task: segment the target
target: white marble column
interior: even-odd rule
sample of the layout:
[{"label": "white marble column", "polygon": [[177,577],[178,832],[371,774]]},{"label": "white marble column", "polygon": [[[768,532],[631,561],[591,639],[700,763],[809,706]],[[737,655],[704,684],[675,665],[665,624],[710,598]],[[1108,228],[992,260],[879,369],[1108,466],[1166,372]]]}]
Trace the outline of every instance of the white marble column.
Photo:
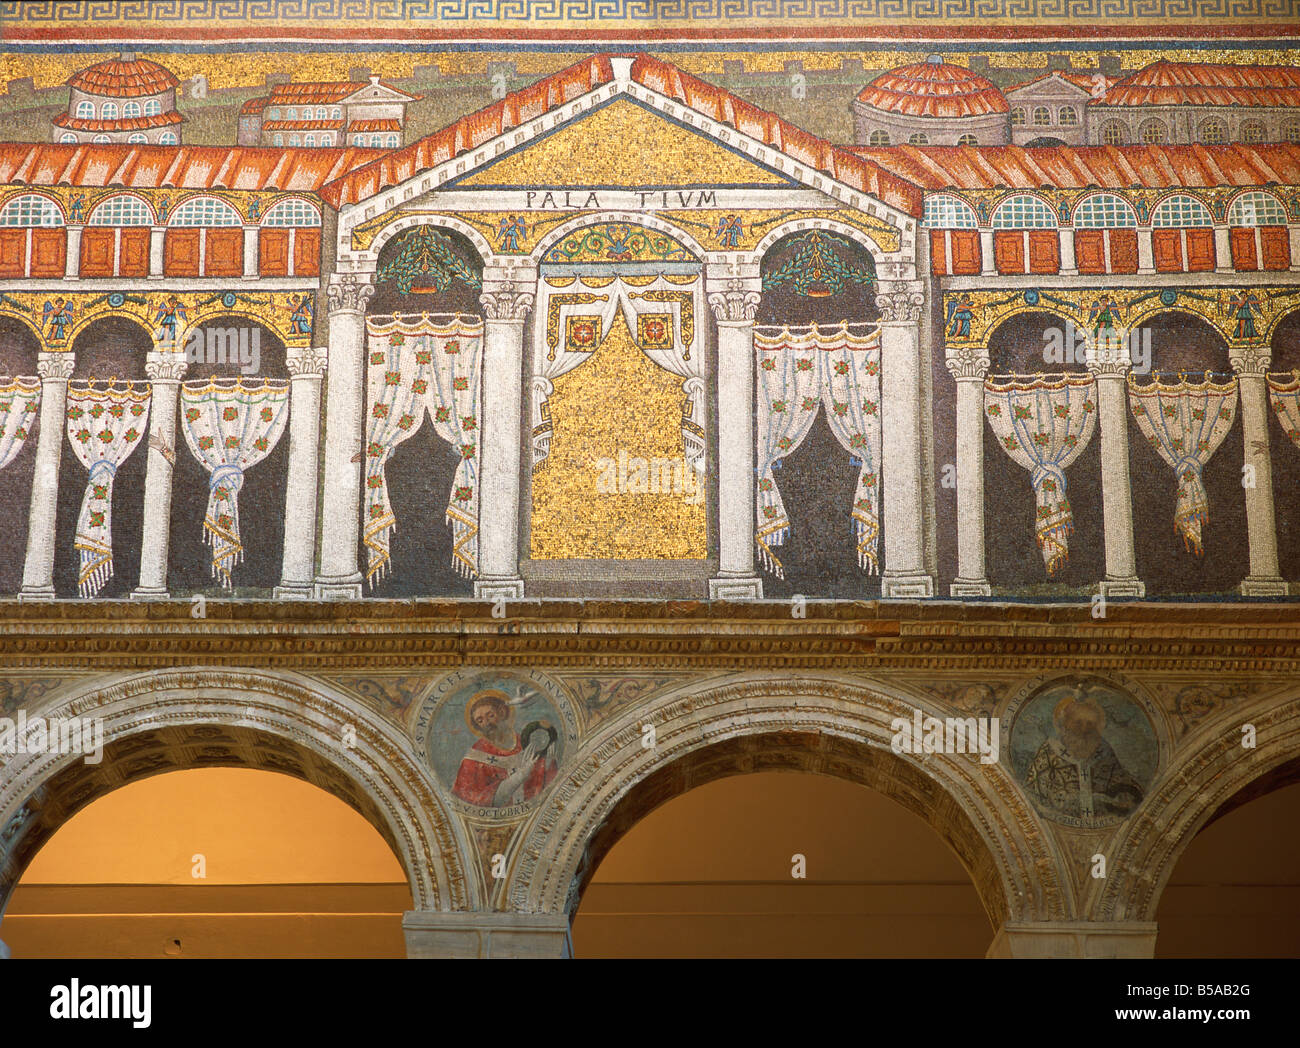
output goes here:
[{"label": "white marble column", "polygon": [[990,276],[997,276],[997,271],[995,258],[994,233],[992,229],[981,229],[979,233],[981,249],[981,266],[983,275]]},{"label": "white marble column", "polygon": [[176,454],[176,417],[179,386],[186,369],[186,359],[183,351],[149,352],[146,363],[146,373],[151,381],[151,394],[139,584],[131,594],[132,599],[167,599],[167,582],[173,477]]},{"label": "white marble column", "polygon": [[1300,224],[1291,224],[1288,230],[1290,262],[1289,268],[1291,272],[1300,272]]},{"label": "white marble column", "polygon": [[1104,349],[1090,348],[1088,366],[1096,380],[1098,394],[1106,579],[1099,583],[1099,590],[1107,597],[1141,597],[1145,595],[1145,584],[1137,577],[1133,531],[1128,434],[1128,403],[1127,376],[1131,367],[1126,344]]},{"label": "white marble column", "polygon": [[[1226,225],[1216,225],[1213,230],[1214,236],[1216,259],[1215,271],[1219,273],[1230,273],[1234,272],[1229,229]],[[1186,264],[1186,237],[1184,237],[1184,259]]]},{"label": "white marble column", "polygon": [[1074,234],[1074,228],[1059,228],[1060,261],[1060,275],[1078,275],[1075,251]]},{"label": "white marble column", "polygon": [[256,279],[259,274],[259,228],[255,226],[246,226],[243,230],[243,279]]},{"label": "white marble column", "polygon": [[358,560],[361,520],[365,396],[366,304],[375,291],[368,274],[333,277],[327,288],[329,319],[328,337],[329,379],[326,385],[324,488],[320,534],[320,569],[315,581],[314,596],[318,599],[359,599],[362,595],[362,578]]},{"label": "white marble column", "polygon": [[710,600],[761,600],[762,582],[755,570],[756,488],[756,446],[754,396],[756,363],[753,337],[755,320],[761,299],[761,282],[756,275],[741,275],[729,265],[721,274],[706,268],[706,295],[717,324],[719,574],[709,581]]},{"label": "white marble column", "polygon": [[314,592],[316,521],[318,487],[321,392],[322,376],[326,368],[327,350],[323,347],[300,347],[288,349],[286,363],[290,374],[289,457],[285,509],[284,543],[281,581],[272,594],[277,599],[310,599]]},{"label": "white marble column", "polygon": [[958,547],[958,573],[950,587],[951,596],[989,596],[991,591],[987,576],[985,547],[984,456],[984,383],[990,362],[984,347],[968,350],[953,348],[946,352],[946,364],[957,383],[956,412],[956,480]]},{"label": "white marble column", "polygon": [[1229,346],[1230,362],[1237,376],[1242,420],[1245,465],[1253,467],[1253,486],[1243,487],[1246,503],[1249,555],[1249,575],[1241,582],[1240,591],[1244,596],[1286,596],[1288,588],[1279,571],[1268,418],[1269,400],[1266,377],[1272,356],[1267,348]]},{"label": "white marble column", "polygon": [[83,230],[82,226],[68,225],[66,229],[65,280],[75,280],[79,278],[81,242]]},{"label": "white marble column", "polygon": [[926,300],[920,283],[879,283],[876,302],[881,313],[882,429],[881,471],[883,484],[884,566],[881,595],[886,598],[918,598],[934,596],[934,581],[925,564],[921,353],[920,348],[920,322]]},{"label": "white marble column", "polygon": [[65,424],[68,383],[75,367],[72,352],[40,352],[36,368],[41,379],[41,397],[38,434],[28,518],[28,532],[22,585],[18,600],[51,600],[55,597],[53,574],[60,465]]},{"label": "white marble column", "polygon": [[1138,274],[1148,274],[1155,272],[1154,265],[1153,232],[1152,227],[1138,227],[1137,232]]},{"label": "white marble column", "polygon": [[160,279],[164,276],[165,242],[166,227],[152,227],[151,231],[148,279]]},{"label": "white marble column", "polygon": [[530,281],[512,279],[511,274],[488,268],[484,270],[482,303],[484,320],[482,382],[482,434],[480,453],[479,577],[474,581],[474,597],[485,600],[522,599],[525,588],[519,570],[520,479],[522,470],[523,382],[523,346],[525,321],[534,301],[535,277],[529,269]]}]

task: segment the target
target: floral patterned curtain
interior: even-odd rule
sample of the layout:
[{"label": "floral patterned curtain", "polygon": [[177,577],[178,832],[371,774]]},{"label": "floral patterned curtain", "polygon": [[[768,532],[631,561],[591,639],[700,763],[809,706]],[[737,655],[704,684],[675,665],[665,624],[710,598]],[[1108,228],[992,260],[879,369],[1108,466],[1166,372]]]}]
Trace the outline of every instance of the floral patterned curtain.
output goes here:
[{"label": "floral patterned curtain", "polygon": [[68,436],[75,455],[90,472],[76,526],[75,547],[79,551],[80,564],[78,580],[80,597],[93,598],[113,576],[111,525],[112,489],[116,471],[138,445],[147,425],[152,390],[147,383],[122,385],[73,382],[69,386],[66,420]]},{"label": "floral patterned curtain", "polygon": [[1184,376],[1175,384],[1162,383],[1158,378],[1144,385],[1137,385],[1130,374],[1130,405],[1140,430],[1154,449],[1175,470],[1178,482],[1174,529],[1182,536],[1186,550],[1203,555],[1202,530],[1208,519],[1208,500],[1202,479],[1202,470],[1234,423],[1237,401],[1237,385],[1235,377],[1224,383],[1215,383],[1207,373],[1202,382],[1191,382]]},{"label": "floral patterned curtain", "polygon": [[365,456],[365,519],[362,539],[368,550],[367,580],[372,584],[386,575],[390,565],[390,536],[396,525],[389,497],[385,472],[387,461],[396,447],[418,431],[428,410],[437,434],[461,453],[445,516],[453,534],[453,564],[464,577],[477,574],[478,486],[478,432],[481,398],[482,323],[476,318],[443,315],[419,318],[369,318],[369,350],[367,380],[368,411]]},{"label": "floral patterned curtain", "polygon": [[815,420],[820,405],[825,404],[830,429],[859,466],[859,478],[852,515],[859,564],[874,573],[877,569],[880,426],[879,403],[879,330],[873,325],[844,323],[837,328],[821,330],[816,327],[755,329],[754,343],[758,362],[756,540],[763,566],[781,579],[785,572],[773,548],[784,544],[790,534],[790,522],[775,477],[780,461],[800,446]]},{"label": "floral patterned curtain", "polygon": [[6,384],[0,386],[0,470],[11,463],[21,450],[31,430],[32,423],[39,408],[41,385],[39,378],[25,377],[14,377]]},{"label": "floral patterned curtain", "polygon": [[1058,573],[1068,559],[1068,540],[1073,529],[1072,514],[1066,492],[1065,470],[1088,445],[1097,421],[1095,383],[1091,376],[1069,375],[1043,377],[1017,376],[988,377],[985,383],[986,413],[992,429],[1012,460],[1030,472],[1036,499],[1036,537],[1049,577]]},{"label": "floral patterned curtain", "polygon": [[1267,376],[1271,404],[1281,426],[1293,443],[1300,447],[1300,371],[1289,374],[1278,373]]},{"label": "floral patterned curtain", "polygon": [[238,497],[247,470],[265,458],[277,446],[287,423],[289,404],[289,383],[285,381],[254,380],[256,384],[245,385],[241,379],[184,382],[180,390],[182,429],[191,453],[209,474],[209,494],[203,526],[205,541],[212,549],[211,573],[226,589],[232,588],[232,566],[243,561]]}]

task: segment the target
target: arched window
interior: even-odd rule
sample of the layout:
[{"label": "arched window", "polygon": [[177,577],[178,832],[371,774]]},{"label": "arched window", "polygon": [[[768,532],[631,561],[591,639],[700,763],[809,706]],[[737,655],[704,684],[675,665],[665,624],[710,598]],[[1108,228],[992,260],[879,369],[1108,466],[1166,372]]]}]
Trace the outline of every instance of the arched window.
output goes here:
[{"label": "arched window", "polygon": [[138,102],[133,101],[123,104],[123,118],[130,119],[140,118],[142,114],[141,106]]},{"label": "arched window", "polygon": [[159,144],[164,145],[174,145],[178,144],[178,139],[176,134],[171,131],[163,131],[159,137]]},{"label": "arched window", "polygon": [[911,135],[908,140],[909,145],[919,146],[928,145],[928,136],[924,133],[918,132]]},{"label": "arched window", "polygon": [[1076,126],[1078,123],[1078,113],[1076,109],[1070,106],[1061,106],[1058,111],[1058,123],[1064,126]]},{"label": "arched window", "polygon": [[127,195],[121,195],[108,198],[96,206],[89,219],[88,226],[152,226],[152,215],[147,205],[138,197]]},{"label": "arched window", "polygon": [[1112,120],[1103,125],[1101,138],[1104,145],[1123,145],[1126,141],[1126,131],[1122,121]]},{"label": "arched window", "polygon": [[290,147],[298,147],[301,143],[300,138],[298,134],[293,134],[290,136],[289,143]]},{"label": "arched window", "polygon": [[306,133],[304,140],[304,145],[310,147],[314,147],[316,143],[315,133]]},{"label": "arched window", "polygon": [[328,119],[326,107],[322,106],[316,108],[316,119],[321,120]]},{"label": "arched window", "polygon": [[95,144],[109,144],[111,140],[107,134],[100,133],[95,135],[91,141]]},{"label": "arched window", "polygon": [[333,146],[333,135],[326,133],[322,133],[320,140],[320,144],[323,146]]},{"label": "arched window", "polygon": [[1024,107],[1014,107],[1011,111],[1011,122],[1012,126],[1024,126],[1026,115]]},{"label": "arched window", "polygon": [[1011,197],[999,204],[992,216],[991,225],[993,229],[1010,230],[1039,229],[1056,228],[1057,221],[1054,211],[1048,204],[1036,197],[1026,194]]},{"label": "arched window", "polygon": [[1143,144],[1166,144],[1168,140],[1168,130],[1165,124],[1159,120],[1152,119],[1143,123],[1139,129],[1139,138]]},{"label": "arched window", "polygon": [[262,221],[262,226],[289,227],[321,226],[320,212],[308,202],[297,199],[290,199],[279,202],[268,211]]},{"label": "arched window", "polygon": [[1205,144],[1223,144],[1227,139],[1227,129],[1224,122],[1216,118],[1210,118],[1201,122],[1198,129],[1198,134],[1201,142]]},{"label": "arched window", "polygon": [[75,116],[80,119],[93,119],[95,116],[95,110],[93,102],[86,100],[82,100],[77,103],[75,111]]},{"label": "arched window", "polygon": [[280,111],[279,107],[273,107],[269,109],[268,118],[273,121],[280,119]]},{"label": "arched window", "polygon": [[867,144],[871,146],[888,146],[891,144],[890,133],[884,130],[877,129],[870,132]]},{"label": "arched window", "polygon": [[934,229],[975,229],[978,225],[977,217],[973,209],[964,201],[957,197],[945,194],[937,194],[924,198],[922,225]]},{"label": "arched window", "polygon": [[1263,124],[1258,121],[1251,120],[1244,123],[1241,128],[1241,142],[1253,144],[1263,142],[1266,137],[1266,132]]},{"label": "arched window", "polygon": [[1157,205],[1152,216],[1152,227],[1157,228],[1189,228],[1208,227],[1212,225],[1212,218],[1209,209],[1199,200],[1190,196],[1180,194],[1166,198]]},{"label": "arched window", "polygon": [[286,119],[291,120],[297,120],[297,111],[296,107],[291,107],[286,110]]},{"label": "arched window", "polygon": [[1271,194],[1263,192],[1247,192],[1236,197],[1228,211],[1228,225],[1233,226],[1249,227],[1268,226],[1283,226],[1287,224],[1286,212],[1279,200]]},{"label": "arched window", "polygon": [[237,211],[229,204],[219,199],[208,197],[188,199],[173,212],[169,225],[196,227],[235,226],[242,225],[242,221]]},{"label": "arched window", "polygon": [[161,111],[161,102],[157,99],[150,99],[145,101],[143,109],[143,115],[147,117],[160,115]]},{"label": "arched window", "polygon": [[973,134],[968,133],[960,136],[957,141],[957,146],[978,146],[978,138]]},{"label": "arched window", "polygon": [[142,133],[137,132],[129,135],[127,142],[130,144],[147,144],[147,137]]},{"label": "arched window", "polygon": [[1300,120],[1291,120],[1284,124],[1282,132],[1282,136],[1283,140],[1289,143],[1300,143]]},{"label": "arched window", "polygon": [[1047,126],[1051,124],[1051,116],[1050,109],[1046,106],[1038,106],[1033,109],[1032,118],[1035,126]]},{"label": "arched window", "polygon": [[342,113],[341,107],[337,106],[332,107],[332,119],[341,119]]},{"label": "arched window", "polygon": [[1073,215],[1073,225],[1077,228],[1137,228],[1136,216],[1132,208],[1121,198],[1112,194],[1098,193],[1087,197],[1078,204]]},{"label": "arched window", "polygon": [[388,148],[396,148],[399,143],[397,134],[389,134],[387,138],[386,144]]},{"label": "arched window", "polygon": [[11,227],[60,227],[64,225],[64,219],[58,206],[49,198],[37,195],[26,195],[11,200],[0,209],[0,226]]},{"label": "arched window", "polygon": [[283,140],[283,135],[279,133],[274,134],[273,145],[282,147],[284,143]]},{"label": "arched window", "polygon": [[102,119],[107,120],[118,120],[119,110],[117,103],[110,101],[102,103]]},{"label": "arched window", "polygon": [[71,132],[65,132],[61,135],[60,142],[63,144],[75,144],[78,140],[76,135]]}]

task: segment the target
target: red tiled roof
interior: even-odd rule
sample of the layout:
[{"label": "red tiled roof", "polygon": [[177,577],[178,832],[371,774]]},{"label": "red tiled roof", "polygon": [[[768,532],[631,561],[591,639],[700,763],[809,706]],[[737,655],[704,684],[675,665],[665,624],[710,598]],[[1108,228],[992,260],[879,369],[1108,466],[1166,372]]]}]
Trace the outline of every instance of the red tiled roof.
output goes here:
[{"label": "red tiled roof", "polygon": [[59,127],[88,132],[138,131],[163,126],[180,124],[185,120],[178,112],[171,110],[150,116],[112,120],[75,118],[65,113],[58,114],[52,122]]},{"label": "red tiled roof", "polygon": [[1158,61],[1117,82],[1105,96],[1090,103],[1101,106],[1185,105],[1289,107],[1300,106],[1300,68],[1289,66],[1254,66],[1226,64]]},{"label": "red tiled roof", "polygon": [[252,115],[261,114],[270,102],[269,96],[264,96],[247,100],[242,106],[240,111],[241,115]]},{"label": "red tiled roof", "polygon": [[1300,144],[1235,145],[1034,147],[1006,146],[980,147],[851,147],[853,152],[929,190],[997,188],[1098,188],[1252,186],[1270,183],[1300,184]]},{"label": "red tiled roof", "polygon": [[[434,133],[350,173],[322,188],[322,198],[337,208],[363,200],[536,118],[615,79],[610,54],[600,54],[584,59]],[[873,163],[800,129],[780,118],[650,55],[640,54],[634,56],[630,77],[635,82],[753,138],[807,166],[913,215],[921,214],[920,189]]]},{"label": "red tiled roof", "polygon": [[1042,74],[1004,89],[1004,94],[1019,90],[1050,78],[1056,76],[1092,94],[1099,77],[1103,90],[1108,90],[1117,82],[1118,78],[1106,75],[1099,72],[1069,71],[1057,70]]},{"label": "red tiled roof", "polygon": [[262,126],[262,131],[316,131],[320,130],[341,131],[343,127],[343,123],[341,119],[335,120],[287,120],[265,121]]},{"label": "red tiled roof", "polygon": [[[336,104],[360,90],[371,85],[369,81],[337,81],[335,82],[292,82],[272,86],[270,98],[272,103],[281,105],[306,104]],[[379,85],[411,100],[419,100],[422,96],[412,95],[380,80]]]},{"label": "red tiled roof", "polygon": [[367,120],[353,121],[348,125],[347,132],[400,132],[402,128],[400,122],[394,119],[384,119],[382,120]]},{"label": "red tiled roof", "polygon": [[894,69],[878,76],[859,93],[856,101],[877,109],[909,116],[952,118],[1009,112],[1009,106],[1003,94],[991,81],[963,67],[939,62],[923,62]]},{"label": "red tiled roof", "polygon": [[0,185],[54,186],[59,185],[98,187],[257,190],[315,192],[324,184],[385,154],[383,150],[350,148],[268,148],[240,147],[0,143]]},{"label": "red tiled roof", "polygon": [[123,61],[119,59],[102,62],[77,72],[67,81],[67,85],[87,93],[112,97],[137,97],[160,93],[178,86],[179,82],[174,74],[158,63],[142,59]]}]

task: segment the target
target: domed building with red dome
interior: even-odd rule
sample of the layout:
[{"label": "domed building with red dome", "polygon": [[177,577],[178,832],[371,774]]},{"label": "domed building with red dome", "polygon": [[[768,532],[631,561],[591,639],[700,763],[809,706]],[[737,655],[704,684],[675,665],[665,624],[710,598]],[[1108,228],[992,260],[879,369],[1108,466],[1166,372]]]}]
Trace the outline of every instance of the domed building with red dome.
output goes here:
[{"label": "domed building with red dome", "polygon": [[923,62],[896,68],[878,76],[862,90],[851,104],[855,127],[855,141],[860,145],[876,146],[899,145],[1004,145],[1010,142],[1010,107],[1001,90],[986,78],[962,66],[945,63],[941,56],[933,55]]},{"label": "domed building with red dome", "polygon": [[68,110],[54,118],[54,141],[60,143],[114,143],[179,145],[181,141],[180,127],[184,119],[176,110],[177,76],[161,65],[128,52],[79,71],[67,81],[70,92]]}]

